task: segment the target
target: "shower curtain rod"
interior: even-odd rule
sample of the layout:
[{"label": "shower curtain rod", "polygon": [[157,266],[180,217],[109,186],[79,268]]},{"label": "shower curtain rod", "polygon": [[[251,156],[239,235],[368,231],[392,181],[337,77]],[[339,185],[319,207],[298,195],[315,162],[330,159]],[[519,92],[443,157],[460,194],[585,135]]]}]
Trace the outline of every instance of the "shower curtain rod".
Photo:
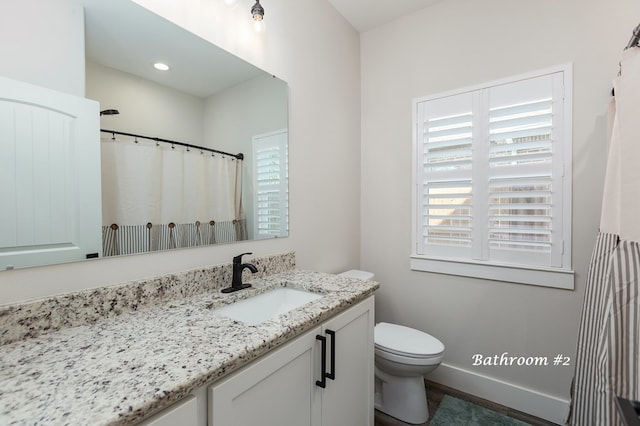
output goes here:
[{"label": "shower curtain rod", "polygon": [[100,129],[101,132],[106,133],[110,133],[114,136],[114,140],[116,134],[119,135],[130,136],[136,138],[146,139],[151,140],[158,142],[169,143],[173,145],[177,145],[195,149],[205,151],[216,153],[223,155],[234,157],[240,160],[244,159],[243,153],[234,154],[218,150],[212,148],[204,147],[176,141],[155,137],[146,136],[137,134],[130,133],[111,130],[105,129]]},{"label": "shower curtain rod", "polygon": [[625,46],[625,50],[638,45],[638,41],[640,40],[640,25],[636,26],[628,43],[626,47]]}]

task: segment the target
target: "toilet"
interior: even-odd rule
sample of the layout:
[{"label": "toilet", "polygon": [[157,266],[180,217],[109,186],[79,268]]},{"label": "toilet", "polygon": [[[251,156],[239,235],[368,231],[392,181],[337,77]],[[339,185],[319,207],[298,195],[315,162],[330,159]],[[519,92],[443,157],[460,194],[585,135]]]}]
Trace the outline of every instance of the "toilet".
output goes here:
[{"label": "toilet", "polygon": [[[376,325],[374,330],[375,352],[375,408],[384,413],[410,424],[418,424],[425,423],[429,416],[426,393],[423,376],[438,367],[442,360],[444,352],[444,345],[436,338],[422,331],[396,324],[381,322]],[[351,270],[338,275],[365,280],[373,279],[374,274],[366,271]]]}]

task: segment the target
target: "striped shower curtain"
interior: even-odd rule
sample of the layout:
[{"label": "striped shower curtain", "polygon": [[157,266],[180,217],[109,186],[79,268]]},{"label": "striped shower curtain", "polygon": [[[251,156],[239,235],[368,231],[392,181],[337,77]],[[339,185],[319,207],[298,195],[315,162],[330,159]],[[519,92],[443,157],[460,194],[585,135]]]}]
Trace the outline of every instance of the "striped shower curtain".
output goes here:
[{"label": "striped shower curtain", "polygon": [[135,139],[119,135],[117,139],[106,138],[101,141],[102,168],[103,256],[109,256],[239,241],[247,238],[246,225],[241,199],[242,177],[242,161],[236,158],[199,150]]},{"label": "striped shower curtain", "polygon": [[624,51],[621,62],[621,74],[614,83],[615,98],[611,100],[609,113],[610,125],[610,140],[600,230],[592,256],[588,273],[578,341],[572,405],[571,425],[583,426],[600,425],[605,426],[622,424],[614,399],[617,396],[633,400],[640,400],[640,299],[640,139],[640,48],[633,47]]}]

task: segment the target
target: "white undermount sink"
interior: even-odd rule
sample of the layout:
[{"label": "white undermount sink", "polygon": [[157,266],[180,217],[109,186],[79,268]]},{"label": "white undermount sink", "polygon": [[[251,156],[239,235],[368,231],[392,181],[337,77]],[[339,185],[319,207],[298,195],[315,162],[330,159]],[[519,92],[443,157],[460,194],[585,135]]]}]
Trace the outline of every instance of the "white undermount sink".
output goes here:
[{"label": "white undermount sink", "polygon": [[216,308],[214,312],[226,317],[243,322],[249,325],[256,325],[297,308],[305,304],[322,297],[322,295],[301,290],[285,287],[281,287],[222,307]]}]

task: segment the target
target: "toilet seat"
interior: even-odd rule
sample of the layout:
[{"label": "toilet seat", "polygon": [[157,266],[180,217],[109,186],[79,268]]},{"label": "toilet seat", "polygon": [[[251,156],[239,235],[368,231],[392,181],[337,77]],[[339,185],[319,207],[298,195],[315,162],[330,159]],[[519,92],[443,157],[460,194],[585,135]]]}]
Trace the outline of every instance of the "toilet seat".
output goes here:
[{"label": "toilet seat", "polygon": [[406,364],[419,365],[428,365],[437,363],[441,361],[444,350],[444,345],[436,338],[426,333],[409,327],[381,322],[375,326],[374,333],[375,351],[377,355],[389,360]]},{"label": "toilet seat", "polygon": [[442,354],[437,355],[433,356],[423,356],[419,357],[409,356],[406,354],[400,354],[386,351],[380,348],[376,347],[375,350],[375,356],[399,364],[419,366],[436,365],[441,363],[443,357]]}]

